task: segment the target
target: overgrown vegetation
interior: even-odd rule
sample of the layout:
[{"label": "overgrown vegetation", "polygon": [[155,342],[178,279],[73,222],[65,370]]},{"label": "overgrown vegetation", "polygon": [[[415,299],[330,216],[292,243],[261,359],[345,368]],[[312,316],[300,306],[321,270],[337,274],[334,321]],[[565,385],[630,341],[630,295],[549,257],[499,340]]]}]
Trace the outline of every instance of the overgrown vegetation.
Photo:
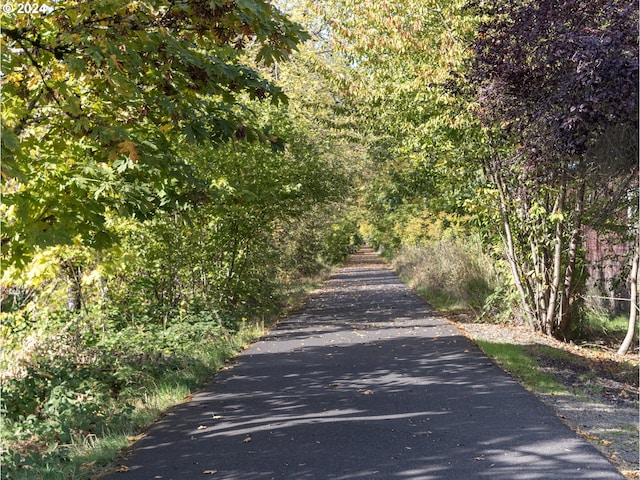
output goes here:
[{"label": "overgrown vegetation", "polygon": [[[526,323],[526,319],[520,315],[517,296],[509,288],[506,267],[486,252],[479,238],[469,237],[464,238],[456,237],[454,231],[442,234],[440,240],[433,240],[419,246],[404,247],[394,252],[391,258],[391,265],[400,277],[437,309],[454,313],[467,313],[472,312],[477,321]],[[613,313],[597,301],[585,301],[576,306],[576,320],[569,338],[575,343],[612,350],[617,348],[624,338],[628,327],[628,316]],[[636,336],[640,335],[640,325],[636,325]]]},{"label": "overgrown vegetation", "polygon": [[471,237],[466,239],[450,238],[433,241],[422,247],[403,247],[393,259],[392,265],[401,278],[430,302],[435,307],[442,310],[474,310],[480,313],[487,303],[488,299],[498,289],[499,279],[494,264],[494,260],[484,252],[479,239]]},{"label": "overgrown vegetation", "polygon": [[310,277],[305,283],[296,275],[296,283],[280,284],[278,291],[261,300],[254,299],[241,308],[213,310],[210,304],[186,305],[174,315],[144,313],[133,304],[130,311],[121,306],[108,312],[55,310],[39,316],[39,323],[23,327],[9,336],[7,323],[1,360],[3,367],[2,402],[2,479],[85,479],[113,458],[114,454],[166,409],[182,401],[245,346],[263,332],[264,324],[272,322],[283,308],[299,299],[313,283]]},{"label": "overgrown vegetation", "polygon": [[[414,1],[395,3],[373,1],[327,0],[320,2],[326,15],[342,19],[330,24],[336,47],[355,67],[349,72],[348,101],[368,136],[369,151],[376,172],[361,200],[367,214],[362,226],[368,242],[392,254],[417,245],[432,249],[429,231],[440,223],[465,226],[467,233],[453,235],[464,239],[470,231],[480,236],[485,251],[491,253],[502,273],[499,289],[489,298],[494,306],[517,307],[517,317],[538,331],[569,341],[584,312],[581,303],[589,284],[599,280],[588,276],[594,263],[607,263],[607,280],[622,285],[630,306],[636,304],[637,265],[638,233],[638,99],[637,0],[599,0],[587,3],[562,0],[530,1],[447,1],[436,4]],[[599,251],[584,240],[593,233],[609,238],[607,248]],[[629,322],[635,322],[639,311],[630,309]],[[434,281],[434,297],[443,297]]]},{"label": "overgrown vegetation", "polygon": [[45,336],[40,334],[32,339],[36,343],[32,351],[22,353],[24,360],[15,366],[11,377],[3,381],[3,431],[2,479],[47,479],[88,478],[90,470],[111,459],[117,449],[127,446],[128,438],[136,435],[168,407],[180,402],[252,339],[262,332],[261,325],[253,323],[242,325],[237,332],[231,332],[222,325],[223,321],[200,314],[163,328],[138,325],[107,334],[78,319],[70,319],[63,329]]},{"label": "overgrown vegetation", "polygon": [[[261,331],[261,323],[278,315],[299,288],[332,264],[341,261],[360,240],[352,211],[351,191],[362,159],[352,153],[352,141],[336,128],[327,76],[301,67],[320,60],[312,48],[296,51],[309,34],[269,2],[138,2],[118,0],[111,2],[70,1],[28,16],[2,11],[2,250],[2,309],[0,328],[2,347],[2,478],[86,478],[105,445],[112,452],[170,405],[179,401]],[[312,101],[302,93],[312,81],[319,89]],[[289,98],[277,82],[287,86]]]},{"label": "overgrown vegetation", "polygon": [[[30,15],[1,11],[2,83],[2,286],[3,475],[50,476],[79,450],[103,442],[102,434],[146,423],[137,416],[153,403],[150,392],[178,384],[177,399],[235,350],[237,340],[280,309],[290,289],[340,260],[364,239],[393,259],[401,274],[440,309],[473,309],[489,318],[518,319],[547,334],[565,339],[609,335],[615,323],[604,313],[594,316],[582,301],[589,283],[584,227],[617,239],[612,260],[619,264],[618,286],[638,284],[637,115],[638,101],[637,0],[578,2],[558,0],[512,2],[300,0],[275,4],[262,0],[100,2],[69,0]],[[19,469],[20,463],[45,465],[42,471]]]},{"label": "overgrown vegetation", "polygon": [[[572,337],[576,342],[597,347],[613,349],[618,347],[623,340],[627,331],[629,321],[628,316],[612,313],[605,311],[585,308],[581,313],[579,320],[575,324]],[[636,324],[635,329],[637,339],[640,334],[640,325]]]}]

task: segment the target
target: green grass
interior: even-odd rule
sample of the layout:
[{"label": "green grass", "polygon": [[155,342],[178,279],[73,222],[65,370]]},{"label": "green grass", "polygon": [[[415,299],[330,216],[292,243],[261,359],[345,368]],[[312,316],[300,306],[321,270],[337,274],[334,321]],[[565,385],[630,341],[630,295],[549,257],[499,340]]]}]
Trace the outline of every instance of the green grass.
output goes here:
[{"label": "green grass", "polygon": [[[437,288],[420,288],[415,292],[421,297],[429,302],[429,304],[440,311],[453,313],[458,312],[464,312],[469,310],[470,306],[468,302],[456,295],[452,294],[449,291]],[[407,284],[411,285],[412,281],[410,278],[404,277],[401,279]]]},{"label": "green grass", "polygon": [[[605,340],[612,344],[620,343],[626,334],[628,326],[628,315],[609,315],[605,312],[601,312],[586,310],[581,319],[575,326],[575,334],[577,338],[586,341],[599,340],[601,341]],[[638,338],[640,331],[640,323],[636,323],[636,338]]]},{"label": "green grass", "polygon": [[523,384],[526,388],[535,393],[554,394],[567,393],[566,387],[559,383],[552,374],[543,371],[535,358],[526,352],[525,348],[521,345],[508,344],[502,343],[495,343],[483,340],[476,340],[476,342],[482,350],[505,370],[511,374]]}]

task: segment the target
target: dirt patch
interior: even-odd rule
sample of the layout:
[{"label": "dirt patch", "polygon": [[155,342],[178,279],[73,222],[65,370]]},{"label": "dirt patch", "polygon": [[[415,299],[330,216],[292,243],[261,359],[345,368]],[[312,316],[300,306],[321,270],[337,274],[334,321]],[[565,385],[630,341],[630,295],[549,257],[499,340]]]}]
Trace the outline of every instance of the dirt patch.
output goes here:
[{"label": "dirt patch", "polygon": [[466,315],[455,315],[450,318],[470,339],[524,345],[526,351],[536,358],[542,369],[553,374],[559,383],[564,384],[568,393],[560,395],[538,395],[540,399],[576,432],[595,446],[628,478],[640,479],[639,450],[639,421],[638,352],[620,357],[613,351],[594,349],[563,343],[551,338],[537,334],[523,327],[494,324],[481,324],[471,323]]}]

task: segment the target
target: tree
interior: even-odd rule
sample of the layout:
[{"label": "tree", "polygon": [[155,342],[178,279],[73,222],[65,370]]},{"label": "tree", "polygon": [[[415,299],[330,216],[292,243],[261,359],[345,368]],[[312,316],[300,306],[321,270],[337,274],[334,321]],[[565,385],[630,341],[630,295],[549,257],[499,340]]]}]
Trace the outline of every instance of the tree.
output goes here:
[{"label": "tree", "polygon": [[[477,10],[486,17],[476,41],[471,80],[478,88],[478,112],[486,131],[491,154],[483,159],[484,171],[497,193],[506,253],[525,312],[537,328],[550,335],[566,338],[571,334],[572,303],[579,297],[582,281],[578,268],[583,225],[606,228],[604,217],[618,219],[632,191],[633,179],[637,177],[637,115],[638,101],[637,2],[633,0],[578,2],[571,0],[546,0],[539,2],[476,2]],[[605,157],[597,152],[608,137],[618,137],[624,146]]]},{"label": "tree", "polygon": [[479,125],[453,87],[452,73],[461,73],[463,63],[469,54],[467,41],[473,32],[474,19],[465,8],[465,2],[456,0],[393,2],[334,0],[313,3],[312,11],[325,20],[320,30],[323,42],[346,67],[340,89],[343,108],[353,119],[353,125],[360,134],[370,159],[370,165],[362,175],[367,178],[367,187],[363,191],[364,222],[370,241],[387,248],[399,248],[411,235],[406,234],[415,218],[428,217],[430,213],[446,211],[454,216],[462,216],[479,180],[477,165],[469,164],[478,146]]},{"label": "tree", "polygon": [[636,326],[639,313],[638,304],[638,284],[640,260],[640,253],[636,251],[632,261],[632,265],[630,277],[630,303],[631,303],[629,315],[628,328],[624,339],[617,352],[620,356],[626,354],[630,347],[635,336]]},{"label": "tree", "polygon": [[[67,284],[66,300],[28,306],[41,315],[65,303],[69,311],[99,305],[113,313],[115,329],[122,319],[139,318],[140,324],[170,321],[205,304],[213,309],[239,312],[247,306],[274,305],[280,274],[295,277],[300,259],[283,258],[304,238],[314,238],[317,247],[306,264],[308,273],[314,273],[324,259],[338,258],[317,238],[341,220],[331,202],[344,199],[349,186],[331,113],[333,98],[318,74],[307,66],[319,60],[308,54],[287,65],[293,51],[306,36],[302,28],[265,2],[200,2],[141,4],[114,1],[96,6],[74,2],[28,22],[13,17],[7,40],[13,50],[4,58],[5,64],[36,78],[27,80],[45,93],[19,89],[17,73],[5,76],[16,96],[4,99],[15,110],[5,110],[7,125],[15,128],[4,130],[9,157],[5,167],[4,287],[16,293],[54,289],[58,279]],[[282,239],[276,235],[296,223],[315,227],[312,231]],[[73,119],[66,110],[66,94],[80,103]],[[20,66],[19,51],[39,64]],[[296,98],[289,104],[278,81]],[[52,36],[69,41],[63,49],[58,41],[43,41]],[[39,75],[57,69],[64,78],[56,82],[53,74]],[[42,175],[33,174],[44,163],[50,169]],[[41,135],[39,150],[29,146]],[[309,91],[309,81],[318,85],[318,91]],[[43,210],[40,216],[34,214],[35,205]]]},{"label": "tree", "polygon": [[286,100],[282,90],[240,61],[239,52],[254,50],[257,61],[270,64],[286,57],[307,35],[266,0],[208,2],[199,0],[134,2],[128,0],[72,1],[56,4],[48,11],[29,14],[2,13],[2,155],[3,203],[2,254],[6,265],[26,263],[36,248],[49,245],[78,243],[100,248],[116,240],[106,221],[110,214],[148,218],[159,209],[172,209],[187,204],[196,204],[208,193],[184,155],[185,146],[199,142],[216,142],[240,135],[278,143],[278,138],[251,127],[251,116],[237,99],[241,95],[278,102]]}]

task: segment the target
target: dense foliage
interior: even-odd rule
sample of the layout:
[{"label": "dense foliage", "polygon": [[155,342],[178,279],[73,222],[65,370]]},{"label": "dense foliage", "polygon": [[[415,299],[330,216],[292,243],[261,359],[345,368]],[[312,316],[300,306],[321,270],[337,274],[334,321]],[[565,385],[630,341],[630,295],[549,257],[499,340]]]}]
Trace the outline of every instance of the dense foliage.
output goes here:
[{"label": "dense foliage", "polygon": [[[22,15],[16,13],[2,15],[3,33],[2,41],[3,101],[2,115],[4,199],[3,252],[7,262],[25,262],[36,247],[75,242],[98,248],[114,240],[107,223],[109,213],[147,218],[160,208],[170,209],[199,202],[211,194],[185,157],[192,144],[262,133],[260,125],[252,122],[241,97],[282,102],[285,97],[280,89],[240,59],[240,52],[252,50],[256,58],[268,64],[287,56],[304,36],[299,28],[266,2],[134,2],[118,1],[64,2],[46,14]],[[272,135],[264,138],[277,146],[280,141]]]},{"label": "dense foliage", "polygon": [[575,311],[572,305],[583,292],[585,278],[579,267],[583,228],[627,230],[632,220],[626,216],[629,208],[637,205],[638,68],[637,25],[638,4],[634,0],[581,2],[566,0],[549,0],[540,2],[491,2],[478,7],[488,19],[479,27],[471,78],[478,89],[478,112],[489,139],[491,151],[482,161],[485,173],[497,191],[507,257],[527,315],[541,331],[565,338],[569,336]]},{"label": "dense foliage", "polygon": [[[442,224],[458,236],[478,231],[509,287],[502,289],[509,301],[517,297],[522,318],[540,331],[563,338],[570,338],[588,280],[584,241],[584,229],[602,234],[608,233],[632,255],[635,246],[633,225],[637,224],[637,120],[638,102],[637,1],[462,2],[355,2],[335,0],[322,3],[335,46],[351,64],[347,99],[368,135],[369,154],[376,171],[363,201],[367,214],[363,227],[370,241],[393,251],[405,246],[438,242]],[[626,265],[630,258],[616,259]]]},{"label": "dense foliage", "polygon": [[[2,13],[2,196],[2,295],[3,443],[3,477],[51,478],[81,475],[75,466],[64,467],[78,445],[92,443],[109,432],[134,431],[145,423],[136,419],[164,383],[194,388],[241,345],[236,339],[279,312],[289,292],[333,262],[341,261],[359,240],[356,223],[348,217],[348,198],[354,170],[341,155],[349,146],[330,123],[309,119],[308,99],[299,94],[307,81],[322,85],[326,77],[313,73],[287,80],[315,58],[312,50],[294,53],[307,34],[270,3],[262,1],[113,2],[64,2],[50,11],[29,15]],[[315,98],[314,113],[329,118],[333,100]],[[21,468],[41,462],[39,473]],[[278,80],[292,93],[287,98]]]},{"label": "dense foliage", "polygon": [[[470,308],[494,315],[514,307],[535,329],[564,338],[570,337],[587,282],[584,229],[615,235],[620,245],[638,232],[638,81],[637,0],[445,1],[302,0],[273,3],[265,0],[68,1],[25,16],[4,8],[1,14],[2,126],[2,307],[3,429],[9,432],[3,450],[7,478],[49,478],[73,457],[73,448],[94,442],[105,433],[139,427],[138,414],[149,409],[148,395],[180,379],[191,389],[237,349],[252,327],[280,311],[290,290],[345,256],[364,239],[382,250],[441,307]],[[86,475],[91,466],[75,466],[59,475]],[[40,474],[20,467],[38,458],[43,466]],[[631,256],[638,243],[630,240],[625,251]]]}]

